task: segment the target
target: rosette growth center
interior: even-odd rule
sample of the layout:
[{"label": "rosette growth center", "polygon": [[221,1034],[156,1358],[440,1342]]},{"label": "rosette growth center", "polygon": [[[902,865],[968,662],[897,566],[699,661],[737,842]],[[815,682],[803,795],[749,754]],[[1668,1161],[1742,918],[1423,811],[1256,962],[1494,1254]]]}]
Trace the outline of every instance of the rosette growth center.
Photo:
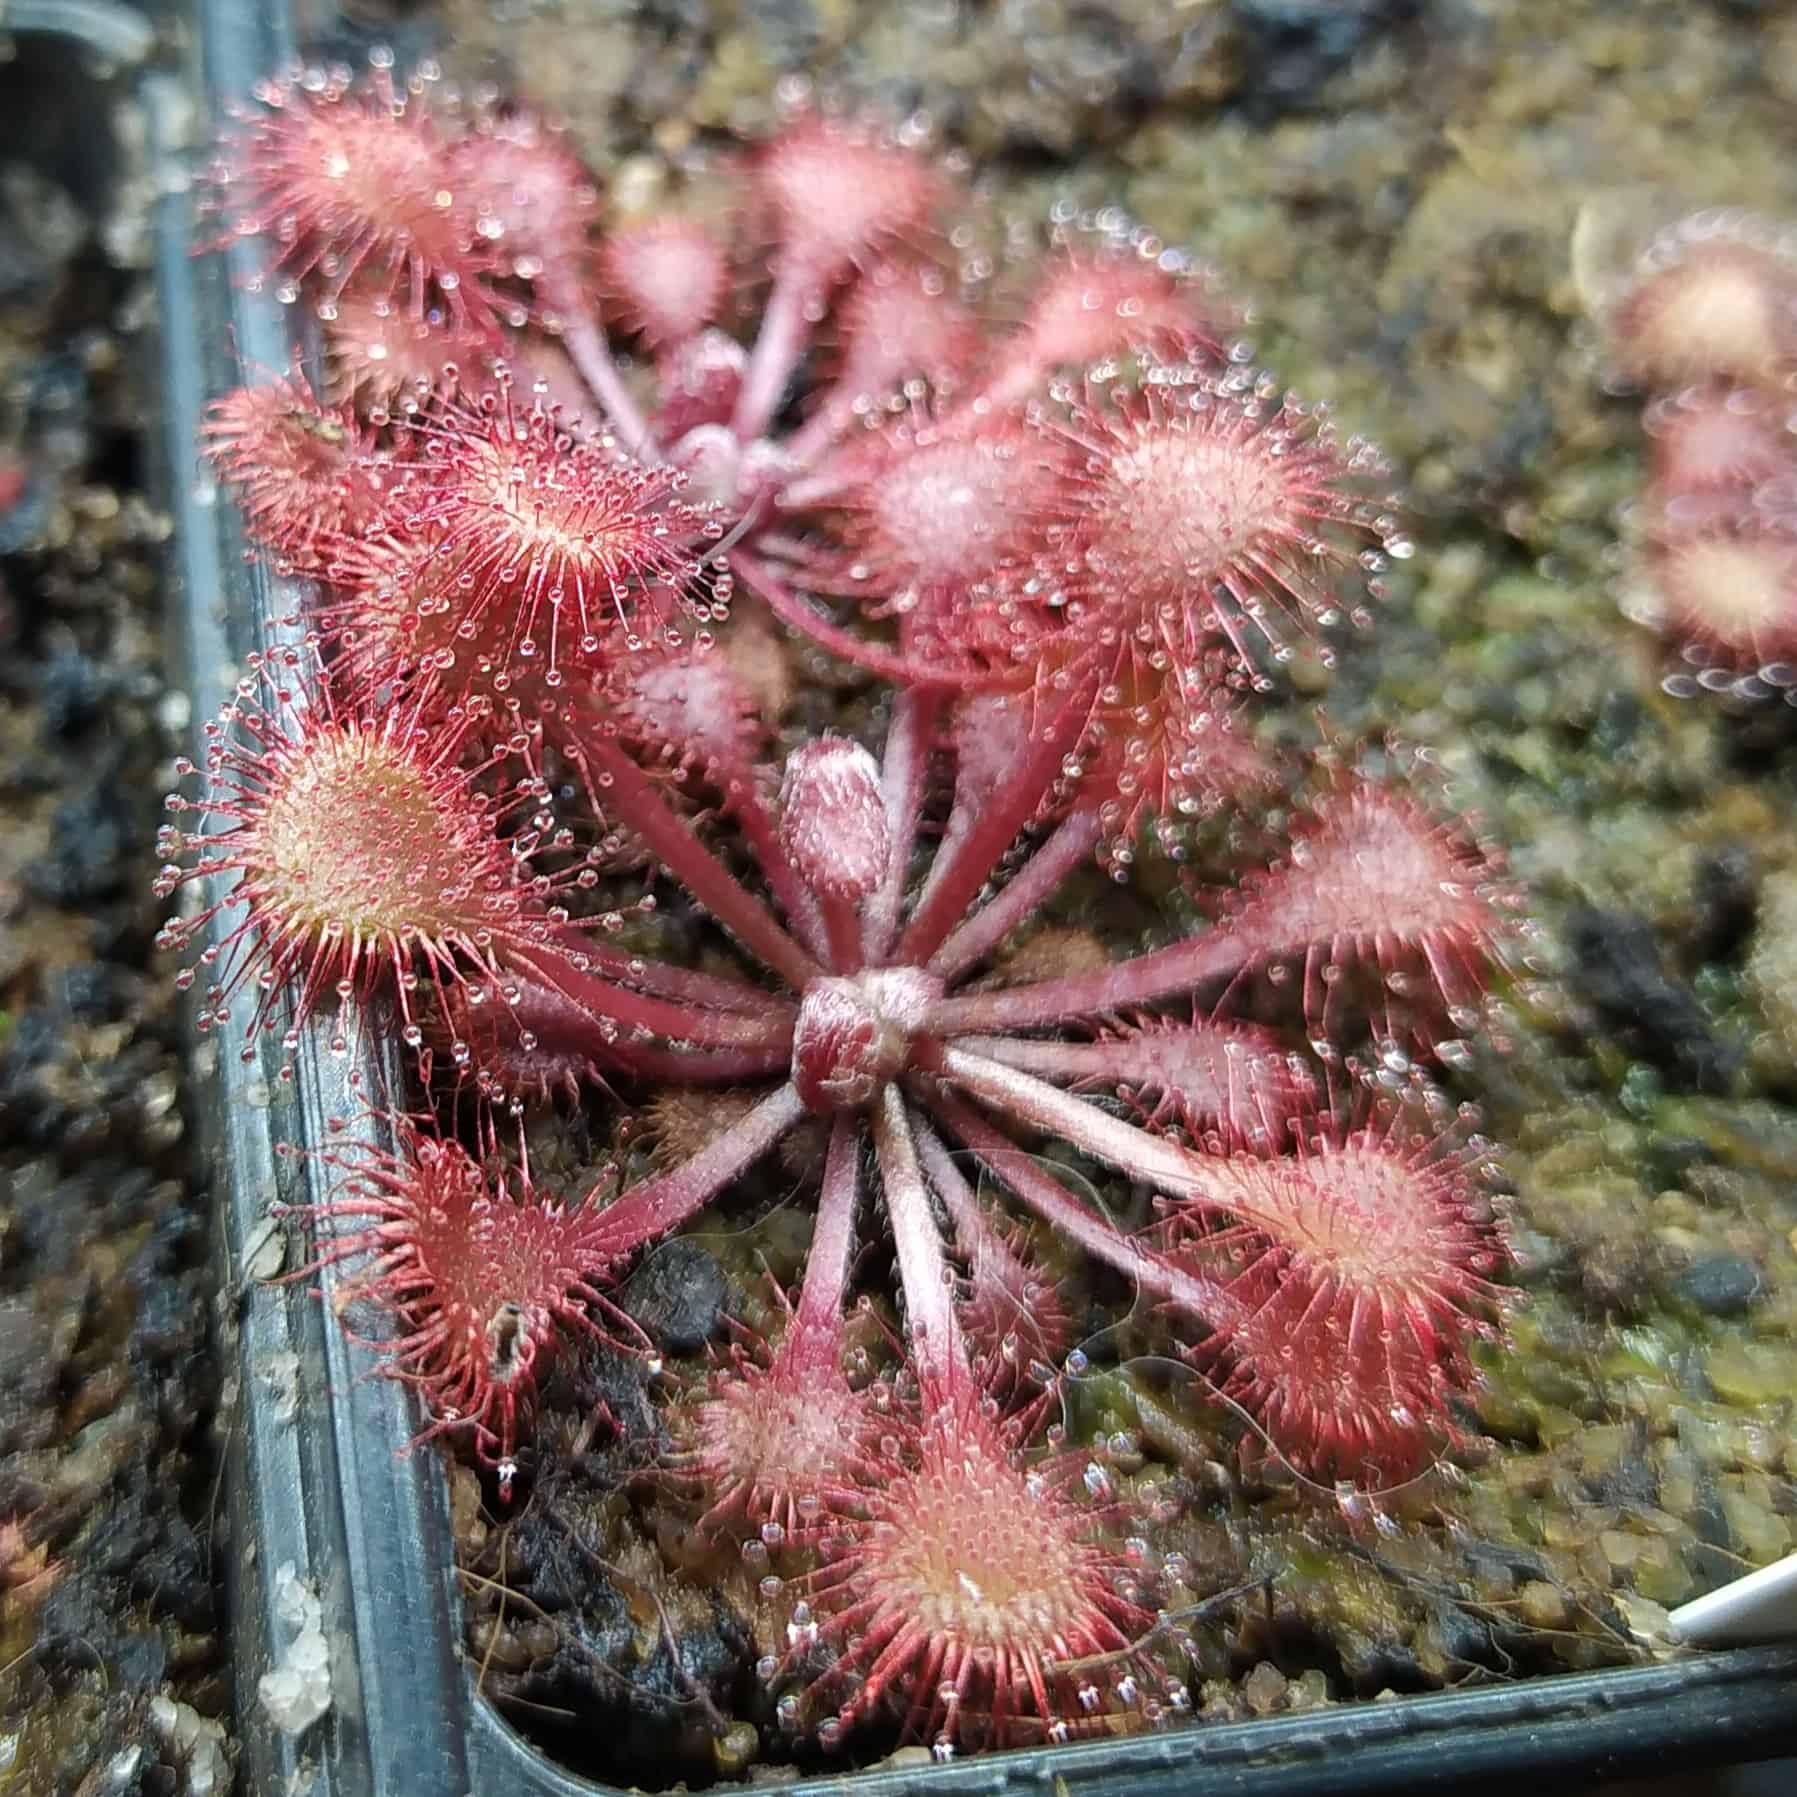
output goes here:
[{"label": "rosette growth center", "polygon": [[909,1065],[912,1041],[925,1026],[931,1004],[943,994],[943,982],[916,966],[857,968],[870,925],[862,906],[886,881],[893,862],[893,845],[882,798],[878,765],[864,748],[840,738],[824,738],[796,750],[786,766],[780,839],[797,877],[818,906],[831,958],[844,972],[814,979],[802,988],[793,1037],[791,1069],[794,1086],[809,1109],[824,1114],[863,1108]]},{"label": "rosette growth center", "polygon": [[875,969],[854,977],[834,977],[817,980],[802,995],[793,1041],[792,1074],[794,1084],[809,1109],[822,1113],[862,1108],[874,1100],[885,1085],[907,1069],[912,1042],[925,1023],[931,1003],[942,994],[942,983],[917,968]]}]

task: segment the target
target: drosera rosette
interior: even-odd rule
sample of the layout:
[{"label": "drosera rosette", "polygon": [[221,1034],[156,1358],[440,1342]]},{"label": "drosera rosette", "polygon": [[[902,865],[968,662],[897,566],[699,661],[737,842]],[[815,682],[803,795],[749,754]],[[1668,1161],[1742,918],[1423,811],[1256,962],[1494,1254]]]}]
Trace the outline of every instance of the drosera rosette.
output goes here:
[{"label": "drosera rosette", "polygon": [[1667,637],[1679,663],[1662,684],[1679,697],[1705,689],[1751,703],[1778,693],[1797,703],[1797,562],[1797,436],[1793,436],[1792,379],[1797,367],[1797,236],[1787,224],[1730,208],[1680,212],[1658,197],[1587,207],[1574,238],[1575,272],[1602,334],[1605,365],[1631,389],[1646,393],[1642,425],[1648,440],[1648,480],[1625,516],[1624,611]]},{"label": "drosera rosette", "polygon": [[[792,926],[816,970],[802,976],[789,1020],[788,1129],[804,1114],[859,1120],[890,1091],[900,1093],[966,1265],[993,1281],[1016,1280],[1020,1271],[936,1141],[958,1140],[1057,1236],[1118,1269],[1155,1297],[1211,1320],[1212,1292],[1152,1250],[1122,1234],[1032,1163],[1004,1131],[1007,1124],[1055,1135],[1168,1196],[1203,1196],[1205,1156],[1168,1139],[1156,1092],[1178,1082],[1178,1117],[1200,1148],[1254,1139],[1270,1153],[1289,1148],[1286,1123],[1305,1112],[1309,1083],[1269,1032],[1200,1015],[1104,1024],[1104,1019],[1209,987],[1220,990],[1274,962],[1302,967],[1312,1029],[1324,1029],[1337,971],[1362,963],[1374,972],[1385,1026],[1421,1043],[1474,1022],[1464,1003],[1493,972],[1506,934],[1508,889],[1470,841],[1445,830],[1418,805],[1348,784],[1286,863],[1268,872],[1234,919],[1194,938],[1091,972],[959,993],[955,988],[1079,866],[1093,839],[1062,819],[991,893],[985,883],[1063,769],[1027,736],[1007,781],[977,768],[979,826],[952,823],[910,911],[900,908],[893,829],[917,830],[923,783],[905,739],[927,709],[916,698],[901,707],[885,768],[843,738],[809,742],[788,759],[779,827],[765,842],[787,865],[769,884],[805,895]],[[846,1276],[836,1253],[827,1303],[808,1279],[801,1311],[838,1352]],[[1143,1125],[1116,1118],[1088,1096],[1107,1090],[1150,1101]],[[1316,857],[1338,856],[1326,899],[1318,898]],[[958,891],[965,919],[930,903],[942,891]],[[687,827],[669,810],[657,830],[670,843]],[[769,1008],[783,1001],[745,986],[742,1003]]]},{"label": "drosera rosette", "polygon": [[[740,204],[602,227],[599,188],[544,122],[378,58],[371,80],[314,70],[271,85],[225,147],[216,189],[239,234],[272,236],[271,270],[371,349],[358,373],[340,348],[347,509],[321,489],[317,529],[270,550],[316,581],[272,670],[276,703],[234,706],[213,732],[206,793],[177,801],[163,888],[235,880],[168,933],[218,964],[210,1016],[255,984],[257,1033],[355,996],[413,1047],[451,1137],[417,1119],[314,1210],[324,1259],[393,1324],[379,1361],[419,1391],[431,1433],[460,1434],[511,1496],[544,1372],[565,1338],[599,1330],[639,1350],[606,1296],[627,1267],[779,1151],[818,1196],[804,1272],[764,1342],[743,1334],[671,1408],[673,1489],[700,1544],[761,1551],[790,1652],[765,1667],[780,1720],[827,1744],[892,1726],[944,1753],[1137,1726],[1177,1711],[1150,1647],[1160,1627],[1117,1488],[1048,1425],[1075,1330],[1063,1280],[1081,1259],[1123,1285],[1159,1348],[1200,1363],[1278,1457],[1317,1482],[1378,1491],[1456,1445],[1475,1343],[1500,1323],[1503,1241],[1451,1123],[1383,1107],[1341,1118],[1316,1093],[1366,1035],[1386,1081],[1458,1055],[1510,953],[1514,895],[1491,848],[1394,767],[1323,765],[1274,854],[1220,851],[1208,923],[1162,923],[1122,954],[1094,939],[1083,959],[1011,953],[1094,866],[1123,882],[1147,838],[1177,858],[1194,817],[1275,810],[1295,779],[1255,709],[1299,647],[1368,612],[1407,541],[1379,454],[1251,368],[1209,271],[1115,215],[1059,214],[1025,278],[996,280],[955,220],[957,173],[921,136],[806,105],[723,176]],[[623,1189],[605,1168],[575,1204],[550,1203],[496,1143],[494,1116],[594,1088],[626,1111],[618,1142],[656,1137],[652,1170]],[[781,736],[736,660],[744,601],[893,689],[889,707]],[[852,1323],[890,1238],[897,1313],[877,1354],[855,1358]],[[429,215],[370,205],[369,180],[437,169]],[[241,434],[214,441],[221,472],[254,501],[262,468]],[[1112,1219],[1108,1181],[1160,1207],[1146,1232]],[[1299,1390],[1271,1336],[1284,1322],[1318,1367]],[[728,278],[760,308],[739,340]],[[236,412],[293,412],[249,390]]]},{"label": "drosera rosette", "polygon": [[[1283,1057],[1262,1058],[1265,1039],[1197,1019],[1098,1035],[1081,1055],[1056,1059],[1033,1031],[1079,1025],[1232,982],[1275,959],[1304,964],[1319,1024],[1327,1012],[1326,968],[1361,957],[1388,973],[1408,969],[1410,1006],[1452,1008],[1491,968],[1506,922],[1481,862],[1417,806],[1354,783],[1319,817],[1309,849],[1259,879],[1226,925],[1093,972],[962,993],[955,988],[1079,866],[1093,839],[1072,809],[992,892],[988,882],[1065,774],[1064,751],[1084,717],[1038,716],[1001,778],[976,765],[977,806],[950,828],[915,900],[902,885],[924,813],[925,775],[918,735],[932,714],[926,700],[901,697],[884,766],[847,738],[815,739],[789,755],[774,827],[757,836],[758,854],[781,859],[769,889],[798,895],[790,913],[753,895],[619,747],[601,742],[600,795],[627,795],[629,814],[671,876],[698,885],[720,920],[753,919],[782,992],[588,945],[564,916],[534,909],[513,867],[488,896],[506,907],[477,947],[503,999],[507,964],[524,980],[547,985],[561,997],[554,1048],[565,1074],[585,1015],[593,1060],[615,1080],[771,1082],[771,1089],[713,1142],[590,1216],[585,1247],[610,1266],[678,1225],[809,1115],[851,1124],[856,1140],[894,1102],[940,1193],[966,1263],[989,1278],[1010,1273],[938,1145],[957,1140],[1054,1234],[1213,1331],[1228,1331],[1242,1307],[1225,1285],[1124,1234],[1025,1155],[1006,1129],[1048,1133],[1169,1197],[1220,1206],[1208,1156],[1106,1111],[1091,1094],[1153,1087],[1182,1048],[1192,1061],[1178,1077],[1186,1116],[1235,1134],[1299,1099]],[[845,1304],[846,1257],[832,1252],[801,1309],[810,1326],[792,1341],[830,1341]],[[384,916],[388,957],[399,960],[414,938],[397,908]],[[452,973],[470,952],[452,941],[435,951]],[[1293,1410],[1267,1420],[1309,1426],[1315,1416]],[[306,926],[328,940],[330,919],[311,911]],[[1212,1068],[1210,1099],[1199,1098],[1198,1064]],[[527,1067],[532,1045],[519,1039],[516,1061]]]}]

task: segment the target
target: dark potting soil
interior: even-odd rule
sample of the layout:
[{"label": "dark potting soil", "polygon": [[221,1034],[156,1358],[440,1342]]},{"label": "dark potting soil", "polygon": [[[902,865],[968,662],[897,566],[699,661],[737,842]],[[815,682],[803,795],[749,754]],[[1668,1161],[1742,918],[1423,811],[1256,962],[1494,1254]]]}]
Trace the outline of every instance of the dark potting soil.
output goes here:
[{"label": "dark potting soil", "polygon": [[29,61],[9,73],[0,117],[0,1787],[12,1797],[223,1791],[231,1773],[223,1744],[232,1692],[212,1538],[220,1371],[210,1345],[214,1314],[208,1212],[189,1147],[186,1023],[167,970],[152,952],[161,907],[149,892],[172,746],[185,732],[187,716],[164,674],[162,562],[168,524],[145,493],[147,279],[131,218],[95,211],[92,199],[48,169],[31,108],[13,106],[18,81],[54,79]]}]

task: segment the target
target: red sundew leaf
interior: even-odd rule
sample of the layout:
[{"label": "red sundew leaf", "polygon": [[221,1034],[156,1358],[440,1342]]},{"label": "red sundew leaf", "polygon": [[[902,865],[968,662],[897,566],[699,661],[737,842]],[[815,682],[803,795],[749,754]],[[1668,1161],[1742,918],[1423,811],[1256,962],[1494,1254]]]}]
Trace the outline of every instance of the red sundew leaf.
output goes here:
[{"label": "red sundew leaf", "polygon": [[576,438],[542,402],[518,405],[504,380],[494,389],[471,396],[447,390],[395,428],[407,456],[383,504],[377,528],[362,544],[347,546],[332,573],[339,592],[324,620],[348,645],[352,668],[368,681],[408,668],[434,679],[446,693],[512,703],[553,699],[577,679],[600,677],[621,657],[667,646],[692,617],[704,548],[717,528],[709,513],[680,499],[684,475],[620,457],[602,440]]},{"label": "red sundew leaf", "polygon": [[804,568],[808,584],[859,597],[874,615],[897,614],[909,629],[940,637],[949,653],[955,653],[971,590],[1039,540],[1044,521],[1053,515],[1060,471],[1051,444],[1019,426],[977,429],[951,421],[944,424],[919,405],[840,456],[829,507],[836,517],[840,547],[817,557]]},{"label": "red sundew leaf", "polygon": [[1400,786],[1343,774],[1295,824],[1289,855],[1268,870],[1243,876],[1227,899],[1223,927],[1231,934],[1242,978],[1253,969],[1302,961],[1304,1015],[1315,1031],[1327,1035],[1341,999],[1344,973],[1359,966],[1378,980],[1374,1019],[1388,1040],[1437,1041],[1444,1020],[1450,1033],[1475,1027],[1479,1007],[1517,930],[1518,890],[1505,876],[1501,856],[1462,820],[1438,817]]},{"label": "red sundew leaf", "polygon": [[1197,1015],[1185,1020],[1143,1014],[1101,1031],[1094,1041],[971,1036],[954,1038],[956,1045],[1081,1091],[1111,1090],[1139,1112],[1145,1128],[1182,1127],[1195,1141],[1207,1141],[1220,1129],[1230,1141],[1282,1139],[1286,1126],[1313,1105],[1317,1083],[1305,1064],[1276,1033],[1256,1026]]},{"label": "red sundew leaf", "polygon": [[1207,1158],[1202,1201],[1169,1205],[1168,1237],[1202,1265],[1231,1274],[1227,1292],[1247,1307],[1242,1321],[1217,1330],[1192,1352],[1199,1364],[1220,1369],[1220,1393],[1242,1404],[1277,1452],[1307,1476],[1376,1488],[1408,1479],[1425,1468],[1457,1428],[1448,1406],[1475,1384],[1468,1345],[1496,1334],[1501,1291],[1493,1282],[1506,1260],[1503,1235],[1479,1172],[1479,1150],[1455,1133],[1417,1129],[1413,1118],[1396,1108],[1350,1128],[1324,1116],[1297,1124],[1291,1153],[1239,1150]]},{"label": "red sundew leaf", "polygon": [[418,979],[440,988],[472,980],[486,987],[496,977],[495,944],[537,942],[550,930],[542,889],[528,877],[524,845],[500,836],[501,815],[511,804],[535,805],[536,785],[527,778],[499,805],[463,763],[468,723],[436,722],[417,706],[389,706],[377,713],[345,705],[317,675],[299,675],[288,685],[267,671],[256,681],[210,726],[204,789],[197,799],[171,795],[166,808],[182,822],[163,829],[158,894],[218,876],[236,876],[227,891],[194,914],[170,920],[159,935],[160,946],[182,948],[204,941],[218,919],[223,939],[200,955],[215,975],[208,997],[209,1021],[223,1021],[233,994],[250,984],[258,993],[249,1033],[271,1029],[284,995],[291,1001],[294,1030],[332,994],[381,992],[398,1000],[409,1038],[418,1038],[409,996]]},{"label": "red sundew leaf", "polygon": [[[858,1514],[843,1517],[809,1586],[810,1602],[800,1626],[836,1648],[837,1659],[807,1690],[804,1704],[815,1713],[839,1705],[817,1725],[826,1742],[888,1705],[902,1717],[906,1736],[944,1747],[1036,1744],[1106,1730],[1106,1717],[1139,1698],[1134,1646],[1154,1620],[1136,1595],[1122,1555],[1099,1538],[1108,1507],[1075,1496],[1085,1472],[1084,1454],[1028,1462],[983,1411],[972,1405],[934,1411],[909,1430],[902,1447],[911,1467],[859,1501]],[[1103,1659],[1102,1670],[1084,1671],[1079,1661]]]},{"label": "red sundew leaf", "polygon": [[588,238],[601,210],[598,184],[555,128],[530,113],[485,114],[450,150],[448,177],[453,190],[474,216],[476,236],[507,272],[523,281],[544,280],[550,288],[580,282],[588,255]]},{"label": "red sundew leaf", "polygon": [[1692,214],[1664,228],[1650,241],[1629,278],[1607,299],[1601,319],[1617,369],[1627,378],[1652,388],[1671,389],[1718,378],[1778,387],[1797,363],[1797,267],[1784,226],[1742,211],[1714,210]]},{"label": "red sundew leaf", "polygon": [[1085,244],[1064,232],[1056,259],[1042,275],[1021,323],[998,347],[980,390],[985,407],[1000,411],[1038,390],[1057,369],[1085,370],[1131,352],[1144,352],[1165,363],[1201,361],[1220,366],[1225,356],[1225,339],[1240,322],[1238,313],[1217,299],[1208,273],[1156,247],[1145,237],[1123,242],[1109,236]]},{"label": "red sundew leaf", "polygon": [[600,1336],[596,1307],[624,1325],[632,1346],[647,1346],[642,1334],[608,1303],[599,1285],[600,1264],[579,1246],[584,1215],[543,1198],[523,1165],[495,1179],[458,1143],[404,1117],[395,1119],[397,1146],[325,1151],[314,1157],[343,1175],[328,1198],[298,1210],[319,1232],[316,1257],[290,1278],[308,1277],[329,1264],[350,1269],[335,1293],[338,1309],[367,1304],[392,1318],[391,1332],[361,1341],[376,1353],[381,1371],[416,1388],[430,1417],[414,1444],[445,1434],[466,1434],[480,1463],[498,1470],[502,1497],[509,1497],[521,1435],[529,1426],[540,1382],[557,1350],[561,1327]]},{"label": "red sundew leaf", "polygon": [[1339,443],[1322,414],[1254,377],[1169,370],[1166,378],[1139,390],[1121,390],[1074,405],[1063,422],[1046,413],[1044,426],[1063,438],[1071,453],[1064,502],[1046,524],[1039,579],[1056,585],[1056,603],[1087,627],[1113,615],[1124,633],[1141,632],[1178,662],[1225,643],[1246,661],[1258,639],[1280,654],[1289,634],[1332,622],[1341,613],[1343,584],[1362,577],[1368,558],[1411,553],[1386,498],[1372,485],[1387,472],[1376,452],[1362,442]]},{"label": "red sundew leaf", "polygon": [[756,712],[753,699],[727,656],[715,647],[633,658],[616,666],[606,688],[606,705],[624,737],[642,748],[646,765],[667,767],[678,777],[721,781],[758,766],[758,757],[769,731]]},{"label": "red sundew leaf", "polygon": [[405,395],[418,404],[451,374],[495,366],[506,348],[506,338],[468,323],[458,325],[439,319],[418,317],[379,291],[351,286],[328,307],[322,323],[329,353],[330,391],[338,398],[374,414],[386,410]]},{"label": "red sundew leaf", "polygon": [[745,1524],[759,1531],[771,1521],[787,1538],[798,1539],[819,1522],[827,1506],[850,1504],[880,1475],[879,1436],[886,1425],[871,1393],[852,1390],[840,1370],[793,1350],[791,1333],[781,1349],[757,1358],[738,1351],[729,1370],[712,1374],[704,1397],[681,1415],[681,1450],[675,1466],[681,1480],[703,1494],[707,1506],[695,1527],[704,1534]]},{"label": "red sundew leaf", "polygon": [[828,402],[851,415],[900,390],[905,382],[921,379],[938,391],[955,385],[977,358],[980,336],[973,315],[947,292],[947,277],[934,264],[886,262],[868,268],[844,297],[835,312],[835,357]]},{"label": "red sundew leaf", "polygon": [[1274,792],[1282,777],[1278,763],[1252,741],[1246,681],[1237,662],[1226,651],[1214,650],[1194,660],[1182,660],[1134,635],[1118,642],[1115,674],[1100,690],[1082,754],[1084,769],[1073,795],[1076,803],[1095,811],[1103,836],[1101,857],[1116,871],[1133,861],[1139,832],[1152,824],[1168,851],[1176,852],[1178,822]]},{"label": "red sundew leaf", "polygon": [[1651,511],[1676,509],[1681,503],[1729,492],[1750,492],[1775,479],[1797,473],[1797,431],[1793,431],[1788,402],[1762,390],[1711,383],[1656,398],[1643,412],[1643,427],[1652,443],[1652,475],[1648,491]]},{"label": "red sundew leaf", "polygon": [[806,271],[810,283],[821,287],[836,282],[884,246],[920,233],[940,202],[944,189],[940,173],[930,161],[870,126],[810,112],[796,120],[757,152],[753,165],[753,186],[770,216],[783,260]]},{"label": "red sundew leaf", "polygon": [[239,115],[213,171],[214,205],[226,215],[233,237],[260,237],[273,243],[273,269],[296,282],[314,278],[332,298],[353,282],[385,295],[419,318],[440,304],[453,322],[489,327],[499,319],[493,281],[504,267],[478,229],[477,209],[450,183],[449,157],[462,125],[452,114],[432,108],[432,71],[423,68],[402,86],[393,77],[391,55],[382,52],[360,84],[344,69],[308,69],[257,88],[258,106]]},{"label": "red sundew leaf", "polygon": [[1750,670],[1788,661],[1797,653],[1797,513],[1761,510],[1750,495],[1721,491],[1678,499],[1667,498],[1649,520],[1636,552],[1636,572],[1647,608],[1667,635],[1733,667]]},{"label": "red sundew leaf", "polygon": [[607,234],[598,257],[598,282],[609,312],[625,332],[639,337],[660,355],[690,340],[717,319],[729,289],[729,258],[723,245],[698,221],[665,213],[624,225]]},{"label": "red sundew leaf", "polygon": [[290,561],[310,562],[369,528],[378,511],[387,470],[375,452],[372,436],[351,405],[322,405],[303,381],[279,377],[236,389],[210,404],[201,436],[206,452],[222,479],[235,490],[249,537]]}]

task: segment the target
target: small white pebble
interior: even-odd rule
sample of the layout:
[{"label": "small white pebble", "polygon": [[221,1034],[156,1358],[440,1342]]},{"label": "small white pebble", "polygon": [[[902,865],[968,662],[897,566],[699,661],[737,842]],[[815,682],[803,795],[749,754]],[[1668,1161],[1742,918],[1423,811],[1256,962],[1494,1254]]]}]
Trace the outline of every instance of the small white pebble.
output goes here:
[{"label": "small white pebble", "polygon": [[202,1717],[193,1707],[160,1695],[150,1701],[149,1718],[151,1726],[186,1774],[180,1789],[184,1797],[223,1797],[230,1789],[235,1775],[224,1745],[225,1733],[222,1723]]},{"label": "small white pebble", "polygon": [[277,1617],[295,1633],[275,1669],[263,1675],[258,1685],[259,1700],[272,1721],[284,1732],[297,1735],[323,1716],[331,1707],[330,1650],[322,1628],[322,1605],[309,1584],[298,1576],[294,1563],[286,1562],[276,1570],[274,1607]]}]

